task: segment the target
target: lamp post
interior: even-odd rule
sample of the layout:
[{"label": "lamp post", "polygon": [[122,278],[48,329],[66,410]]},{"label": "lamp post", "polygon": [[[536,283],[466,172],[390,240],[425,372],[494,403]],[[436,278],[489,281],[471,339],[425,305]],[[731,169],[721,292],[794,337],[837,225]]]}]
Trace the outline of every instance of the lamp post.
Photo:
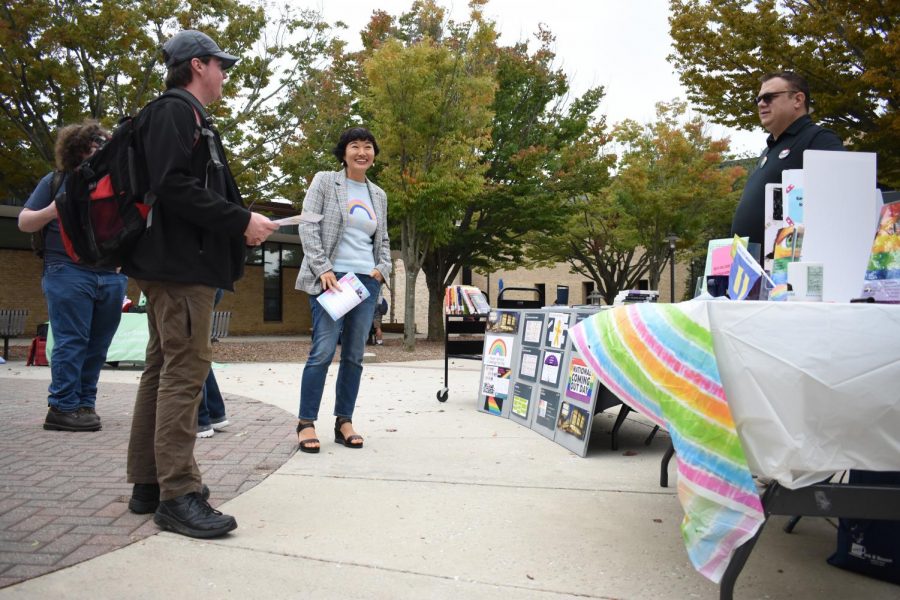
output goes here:
[{"label": "lamp post", "polygon": [[668,243],[670,266],[670,299],[671,303],[675,303],[675,258],[676,242],[680,239],[673,233],[671,233],[665,238]]}]

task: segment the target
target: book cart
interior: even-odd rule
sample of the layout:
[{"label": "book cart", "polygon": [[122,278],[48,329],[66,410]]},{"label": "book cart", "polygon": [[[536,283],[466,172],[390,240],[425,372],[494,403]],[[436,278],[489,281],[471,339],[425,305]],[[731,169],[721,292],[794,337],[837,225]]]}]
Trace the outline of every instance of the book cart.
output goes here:
[{"label": "book cart", "polygon": [[[469,360],[481,360],[483,342],[488,315],[457,315],[445,314],[444,327],[445,331],[444,342],[444,387],[437,391],[436,397],[439,402],[446,402],[449,395],[448,379],[450,358],[457,358]],[[467,336],[469,339],[457,339],[461,335]],[[470,339],[476,336],[476,339]]]},{"label": "book cart", "polygon": [[457,358],[471,360],[480,360],[484,333],[490,308],[484,295],[479,289],[471,286],[454,285],[446,287],[444,303],[444,386],[435,394],[438,402],[446,402],[449,395],[449,358]]},{"label": "book cart", "polygon": [[[444,351],[444,386],[435,394],[438,402],[446,402],[449,396],[449,358],[455,358],[470,360],[482,360],[482,350],[484,346],[484,337],[490,309],[484,296],[478,289],[467,286],[449,286],[445,294]],[[526,288],[510,287],[500,291],[498,298],[498,306],[516,308],[540,308],[544,301],[542,293],[536,288]],[[534,295],[533,299],[515,299],[508,297],[509,292],[527,295]],[[463,335],[467,339],[459,339]]]}]

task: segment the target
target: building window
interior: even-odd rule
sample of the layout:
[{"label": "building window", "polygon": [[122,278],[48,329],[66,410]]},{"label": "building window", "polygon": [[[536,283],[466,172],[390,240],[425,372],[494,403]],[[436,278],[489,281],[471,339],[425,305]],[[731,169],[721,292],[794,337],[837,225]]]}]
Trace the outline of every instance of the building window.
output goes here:
[{"label": "building window", "polygon": [[31,250],[31,234],[21,232],[18,228],[17,218],[0,218],[0,248],[7,249],[18,249]]},{"label": "building window", "polygon": [[299,268],[303,256],[302,247],[298,244],[267,242],[263,246],[252,248],[248,254],[247,265],[261,265],[263,269],[263,297],[264,321],[269,322],[279,322],[283,320],[283,268]]},{"label": "building window", "polygon": [[282,321],[282,280],[281,257],[281,243],[265,243],[263,247],[263,268],[264,284],[263,288],[264,298],[264,322]]},{"label": "building window", "polygon": [[246,262],[245,264],[250,265],[263,265],[263,252],[261,246],[248,248]]},{"label": "building window", "polygon": [[282,252],[281,257],[282,263],[282,267],[288,267],[299,268],[303,255],[302,248],[300,245],[288,244],[282,244]]},{"label": "building window", "polygon": [[546,305],[547,301],[546,300],[546,285],[543,283],[536,283],[534,287],[538,289],[540,293],[540,297],[543,304]]},{"label": "building window", "polygon": [[592,281],[587,281],[582,283],[582,304],[586,305],[591,303],[590,295],[594,290],[595,283]]},{"label": "building window", "polygon": [[649,280],[645,279],[640,279],[638,283],[638,289],[641,290],[649,290]]}]

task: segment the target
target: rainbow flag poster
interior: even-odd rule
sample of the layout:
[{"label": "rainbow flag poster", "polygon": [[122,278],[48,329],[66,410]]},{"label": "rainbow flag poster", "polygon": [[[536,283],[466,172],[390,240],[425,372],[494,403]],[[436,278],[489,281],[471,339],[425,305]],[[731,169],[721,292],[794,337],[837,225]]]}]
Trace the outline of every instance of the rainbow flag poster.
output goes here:
[{"label": "rainbow flag poster", "polygon": [[675,449],[678,472],[678,496],[685,513],[681,528],[689,558],[699,572],[714,582],[719,582],[735,550],[754,535],[765,520],[763,508],[745,457],[725,395],[714,352],[706,302],[672,304],[633,304],[598,313],[573,327],[571,334],[575,347],[597,375],[601,383],[628,405],[669,431]]},{"label": "rainbow flag poster", "polygon": [[511,352],[514,338],[512,336],[485,334],[484,349],[482,361],[484,365],[488,365],[497,367],[510,368],[512,355]]},{"label": "rainbow flag poster", "polygon": [[507,368],[489,366],[485,366],[483,374],[482,394],[484,395],[483,408],[484,411],[498,416],[502,414],[504,401],[508,398],[509,394],[510,374],[511,370]]}]

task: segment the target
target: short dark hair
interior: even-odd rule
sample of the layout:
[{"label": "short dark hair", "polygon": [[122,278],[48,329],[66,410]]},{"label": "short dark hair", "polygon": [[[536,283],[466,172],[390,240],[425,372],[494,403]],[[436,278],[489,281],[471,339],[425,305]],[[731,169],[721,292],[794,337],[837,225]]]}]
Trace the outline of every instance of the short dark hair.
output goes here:
[{"label": "short dark hair", "polygon": [[344,159],[346,152],[346,148],[352,141],[367,141],[372,143],[375,155],[379,154],[380,150],[373,134],[367,128],[356,126],[347,129],[342,133],[337,144],[333,150],[334,155],[342,165],[346,166]]},{"label": "short dark hair", "polygon": [[[179,87],[184,87],[191,83],[193,77],[192,66],[192,58],[178,64],[168,69],[165,84],[167,90]],[[208,65],[213,56],[203,56],[195,58]]]},{"label": "short dark hair", "polygon": [[66,126],[59,130],[55,146],[55,160],[57,169],[66,172],[71,172],[84,162],[85,156],[90,154],[93,149],[92,144],[108,139],[110,135],[96,120],[88,119],[81,123]]},{"label": "short dark hair", "polygon": [[793,91],[798,91],[803,93],[806,112],[810,111],[811,100],[809,88],[809,85],[805,78],[792,71],[783,71],[779,72],[767,73],[759,80],[763,83],[775,78],[780,78],[786,81],[793,89]]}]

